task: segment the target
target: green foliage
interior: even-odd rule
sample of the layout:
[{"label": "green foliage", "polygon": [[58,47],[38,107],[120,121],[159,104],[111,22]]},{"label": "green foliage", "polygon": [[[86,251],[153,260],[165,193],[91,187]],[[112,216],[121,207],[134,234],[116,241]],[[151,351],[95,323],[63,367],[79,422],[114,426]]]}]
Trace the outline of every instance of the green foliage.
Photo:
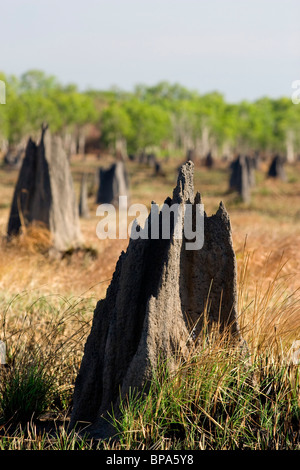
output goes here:
[{"label": "green foliage", "polygon": [[26,72],[22,74],[19,85],[20,92],[29,92],[31,91],[36,92],[36,91],[40,93],[47,94],[50,89],[56,89],[60,86],[55,76],[48,76],[42,71],[33,69]]},{"label": "green foliage", "polygon": [[95,108],[92,98],[87,95],[71,89],[64,90],[55,90],[48,94],[52,102],[55,103],[61,120],[59,129],[65,129],[74,130],[74,128],[79,128],[89,123],[93,123],[98,119],[98,114]]},{"label": "green foliage", "polygon": [[7,137],[10,142],[14,143],[18,143],[21,139],[28,124],[27,121],[25,106],[22,102],[12,86],[8,81],[6,88],[6,104],[3,106],[6,124],[5,129],[3,129],[3,137]]},{"label": "green foliage", "polygon": [[127,112],[121,105],[117,103],[113,103],[102,111],[100,118],[101,124],[102,140],[104,144],[108,147],[122,139],[129,140],[133,132],[131,120]]},{"label": "green foliage", "polygon": [[125,109],[126,109],[131,121],[133,130],[128,140],[129,148],[134,151],[143,149],[148,146],[159,145],[170,137],[171,133],[171,123],[169,114],[163,108],[156,104],[149,104],[134,98],[133,98],[124,102]]},{"label": "green foliage", "polygon": [[189,90],[177,83],[173,84],[163,81],[153,86],[137,85],[131,93],[117,88],[103,91],[95,90],[80,92],[74,84],[63,86],[55,77],[38,70],[30,70],[20,77],[0,75],[6,84],[7,94],[6,106],[0,106],[0,137],[8,139],[10,143],[19,143],[22,137],[38,130],[43,121],[47,121],[52,131],[60,133],[71,132],[77,134],[87,125],[94,124],[102,132],[102,144],[110,149],[116,147],[119,141],[133,153],[150,146],[162,147],[168,145],[175,149],[184,149],[197,146],[200,142],[204,142],[220,154],[228,147],[232,152],[255,150],[285,152],[288,144],[293,146],[295,152],[300,152],[300,106],[295,106],[289,98],[272,99],[268,97],[264,97],[254,102],[243,101],[235,104],[227,103],[222,95],[216,91],[201,95],[197,91]]},{"label": "green foliage", "polygon": [[6,84],[6,105],[0,108],[0,115],[1,133],[2,137],[7,138],[11,144],[17,144],[25,136],[40,129],[42,122],[48,122],[52,132],[62,133],[67,130],[73,132],[77,131],[86,124],[90,124],[95,122],[99,119],[99,114],[96,108],[92,97],[85,93],[80,93],[74,85],[62,86],[54,76],[47,76],[44,72],[37,70],[31,70],[22,75],[20,79],[13,76],[8,77],[4,80]]}]

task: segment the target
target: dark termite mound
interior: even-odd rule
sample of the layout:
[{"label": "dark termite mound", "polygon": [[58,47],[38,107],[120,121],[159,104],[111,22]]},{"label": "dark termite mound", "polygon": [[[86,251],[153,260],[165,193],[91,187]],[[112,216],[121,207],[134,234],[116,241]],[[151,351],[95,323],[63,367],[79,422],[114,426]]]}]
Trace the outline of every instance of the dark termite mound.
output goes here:
[{"label": "dark termite mound", "polygon": [[239,155],[230,165],[230,170],[229,189],[238,192],[243,202],[248,203],[250,202],[251,194],[251,189],[255,184],[255,161],[251,157],[243,155]]},{"label": "dark termite mound", "polygon": [[[221,202],[217,213],[209,218],[204,212],[204,242],[202,248],[195,250],[188,249],[183,229],[182,237],[175,236],[175,224],[173,219],[169,238],[162,238],[163,210],[159,213],[159,238],[131,238],[127,250],[121,254],[105,299],[99,301],[95,309],[92,327],[84,348],[84,354],[75,385],[71,427],[80,422],[91,423],[87,429],[95,436],[104,437],[111,435],[114,431],[103,418],[113,409],[117,416],[120,396],[125,397],[130,391],[146,390],[159,358],[167,359],[170,367],[176,367],[178,360],[185,360],[194,349],[204,327],[209,329],[215,323],[221,332],[227,331],[233,343],[241,347],[243,343],[238,322],[237,302],[236,261],[232,243],[230,221],[225,206]],[[165,206],[192,204],[193,218],[195,224],[196,205],[201,204],[200,193],[194,196],[193,175],[194,163],[188,162],[180,168],[177,184],[173,192],[173,197],[166,199]],[[151,212],[146,222],[147,230],[151,233]]]},{"label": "dark termite mound", "polygon": [[97,204],[112,204],[117,207],[119,206],[119,196],[125,196],[129,197],[129,180],[125,165],[123,161],[118,161],[114,163],[107,169],[100,168],[99,173],[99,186],[97,196]]},{"label": "dark termite mound", "polygon": [[284,165],[285,161],[283,157],[280,155],[275,155],[270,164],[267,176],[273,178],[277,178],[283,181],[286,181],[286,175]]}]

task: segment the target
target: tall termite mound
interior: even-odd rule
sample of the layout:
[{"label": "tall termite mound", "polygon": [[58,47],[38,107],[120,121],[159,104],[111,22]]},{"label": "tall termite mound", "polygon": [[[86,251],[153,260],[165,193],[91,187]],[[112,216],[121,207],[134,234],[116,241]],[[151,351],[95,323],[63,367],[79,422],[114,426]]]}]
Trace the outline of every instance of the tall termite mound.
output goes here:
[{"label": "tall termite mound", "polygon": [[60,138],[47,133],[47,126],[43,126],[40,141],[37,145],[30,137],[27,144],[26,150],[15,189],[8,223],[7,234],[9,238],[19,233],[24,225],[26,229],[29,224],[41,224],[51,232],[53,247],[59,251],[64,251],[71,247],[79,246],[81,242],[81,233],[79,223],[78,208],[69,163]]},{"label": "tall termite mound", "polygon": [[[205,314],[209,325],[216,322],[221,330],[228,328],[232,338],[238,343],[242,342],[238,321],[236,274],[236,261],[232,243],[230,221],[224,206],[221,202],[217,213],[208,218],[204,212],[204,242],[201,249],[187,250],[188,241],[184,232],[184,223],[178,226],[182,229],[181,238],[176,231],[174,219],[171,224],[170,237],[162,237],[163,209],[159,212],[159,238],[131,238],[127,250],[121,254],[105,299],[98,302],[94,314],[92,327],[85,345],[83,358],[75,386],[71,426],[81,421],[91,423],[90,432],[102,437],[108,432],[103,417],[113,409],[117,414],[120,396],[124,397],[132,390],[141,390],[151,379],[153,370],[161,357],[168,359],[170,367],[176,366],[178,358],[186,359],[195,346],[203,327]],[[177,184],[173,192],[173,197],[166,199],[165,206],[172,207],[177,204],[181,208],[188,204],[192,205],[194,223],[196,206],[201,204],[200,193],[194,194],[193,177],[194,163],[188,162],[180,168]],[[150,234],[152,220],[150,214],[146,222]]]}]

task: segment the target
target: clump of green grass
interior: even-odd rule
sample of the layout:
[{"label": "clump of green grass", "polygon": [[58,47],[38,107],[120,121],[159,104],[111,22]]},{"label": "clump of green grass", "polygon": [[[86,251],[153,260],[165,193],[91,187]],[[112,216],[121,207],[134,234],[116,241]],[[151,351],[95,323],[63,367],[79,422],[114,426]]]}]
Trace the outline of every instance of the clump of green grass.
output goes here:
[{"label": "clump of green grass", "polygon": [[291,276],[285,273],[286,264],[282,260],[266,255],[265,263],[261,263],[261,276],[250,291],[249,286],[253,281],[250,275],[253,265],[253,260],[249,253],[244,252],[239,263],[239,310],[241,314],[240,322],[242,333],[248,345],[247,352],[243,352],[231,346],[225,333],[223,339],[212,331],[213,337],[201,342],[201,347],[195,350],[192,357],[184,363],[179,364],[176,370],[171,372],[168,363],[160,363],[156,368],[148,391],[121,399],[120,414],[112,415],[119,446],[123,449],[208,449],[220,450],[243,449],[259,450],[274,449],[300,449],[300,385],[299,364],[293,362],[290,354],[292,342],[299,337],[300,325],[299,317],[300,305],[299,290],[291,288]]},{"label": "clump of green grass", "polygon": [[252,365],[233,354],[223,351],[203,352],[181,366],[174,374],[170,373],[167,363],[158,368],[147,394],[134,395],[121,402],[121,417],[112,417],[117,433],[120,449],[204,449],[208,450],[255,449],[300,449],[299,373],[298,368],[285,364],[269,364],[266,357],[257,357]]},{"label": "clump of green grass", "polygon": [[2,375],[2,380],[0,386],[0,408],[2,416],[1,422],[6,423],[13,422],[20,423],[25,423],[29,421],[34,417],[38,418],[42,413],[46,411],[53,401],[54,387],[54,378],[50,376],[44,368],[43,364],[36,364],[22,364],[22,367],[6,371]]},{"label": "clump of green grass", "polygon": [[2,423],[24,423],[33,417],[38,418],[44,411],[55,410],[59,413],[67,413],[71,407],[73,387],[82,355],[82,346],[89,330],[92,310],[90,299],[78,298],[66,298],[56,295],[35,296],[26,292],[9,299],[0,299],[0,304],[6,304],[6,308],[2,310],[0,320],[2,339],[6,342],[7,362],[7,368],[0,368],[0,418]]},{"label": "clump of green grass", "polygon": [[274,361],[274,356],[262,355],[256,357],[249,363],[250,358],[225,349],[206,347],[171,372],[168,362],[160,362],[155,370],[150,386],[146,393],[132,394],[121,400],[120,415],[111,416],[117,435],[110,441],[94,441],[87,435],[79,435],[73,430],[69,430],[67,425],[48,433],[36,429],[34,422],[28,423],[26,427],[20,427],[0,438],[0,449],[81,450],[89,449],[164,450],[281,450],[300,450],[299,367],[286,362]]}]

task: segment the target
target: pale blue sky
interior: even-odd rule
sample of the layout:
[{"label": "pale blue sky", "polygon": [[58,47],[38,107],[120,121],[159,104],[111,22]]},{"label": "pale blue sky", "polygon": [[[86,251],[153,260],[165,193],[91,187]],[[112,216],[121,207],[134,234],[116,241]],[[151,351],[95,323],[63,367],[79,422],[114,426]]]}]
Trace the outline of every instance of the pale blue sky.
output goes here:
[{"label": "pale blue sky", "polygon": [[138,83],[152,85],[162,80],[179,83],[202,93],[214,90],[222,92],[228,101],[252,100],[266,95],[272,97],[291,96],[291,82],[300,78],[300,0],[294,0],[8,0],[0,0],[0,69],[6,73],[19,75],[29,69],[36,68],[57,76],[62,83],[77,83],[82,90],[88,88],[107,89],[114,85],[130,91]]}]

